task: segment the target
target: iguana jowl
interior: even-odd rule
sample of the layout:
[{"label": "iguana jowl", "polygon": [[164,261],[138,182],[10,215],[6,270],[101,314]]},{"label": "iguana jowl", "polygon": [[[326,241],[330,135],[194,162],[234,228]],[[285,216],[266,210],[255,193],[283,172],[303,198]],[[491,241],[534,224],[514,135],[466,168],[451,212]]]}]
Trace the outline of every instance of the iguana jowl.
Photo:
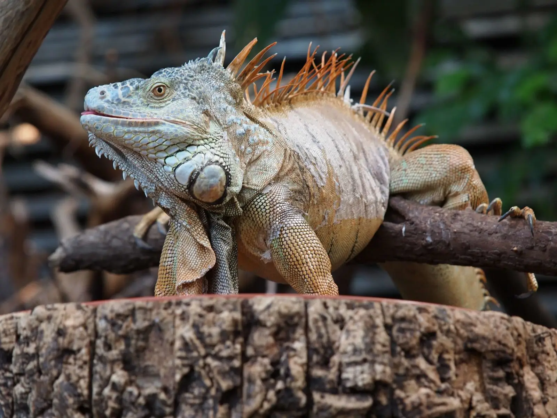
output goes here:
[{"label": "iguana jowl", "polygon": [[[405,122],[392,127],[395,109],[387,113],[387,102],[391,93],[387,87],[371,105],[364,105],[371,75],[358,105],[351,102],[349,81],[354,69],[349,59],[333,54],[316,59],[316,50],[309,50],[306,64],[294,78],[283,84],[284,60],[273,88],[273,73],[260,72],[272,57],[264,58],[270,44],[241,69],[256,41],[247,45],[226,68],[224,32],[219,46],[206,57],[178,67],[159,70],[148,79],[135,79],[94,88],[88,92],[81,121],[99,154],[106,154],[146,192],[171,218],[161,259],[155,295],[189,294],[206,292],[237,293],[237,266],[271,280],[289,283],[297,292],[330,295],[339,294],[330,272],[354,257],[367,245],[383,220],[389,195],[399,194],[425,205],[436,205],[451,209],[471,208],[501,215],[501,201],[496,199],[488,206],[488,196],[468,152],[456,145],[432,145],[417,149],[429,137],[410,137],[416,128],[401,136]],[[488,299],[481,270],[470,267],[385,262],[384,266],[406,298],[482,309]],[[533,228],[534,214],[529,208],[513,208],[506,214],[527,219]],[[262,79],[259,90],[254,82]]]}]

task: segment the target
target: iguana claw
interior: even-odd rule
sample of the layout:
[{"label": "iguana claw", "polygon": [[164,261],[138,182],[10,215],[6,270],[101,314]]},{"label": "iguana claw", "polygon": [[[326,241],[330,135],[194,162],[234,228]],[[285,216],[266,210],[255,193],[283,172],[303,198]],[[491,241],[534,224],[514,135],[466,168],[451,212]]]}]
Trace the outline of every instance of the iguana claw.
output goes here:
[{"label": "iguana claw", "polygon": [[134,234],[134,239],[137,246],[142,249],[150,251],[152,251],[155,249],[150,245],[141,237],[135,236]]},{"label": "iguana claw", "polygon": [[536,278],[534,274],[532,273],[526,273],[527,275],[527,287],[528,291],[524,293],[515,296],[519,299],[523,299],[527,298],[538,290],[538,283]]},{"label": "iguana claw", "polygon": [[166,236],[168,231],[167,229],[169,217],[160,207],[157,207],[146,214],[145,214],[141,220],[136,226],[133,233],[137,246],[143,249],[150,250],[154,250],[144,239],[152,225],[156,224],[158,229],[161,234]]},{"label": "iguana claw", "polygon": [[527,216],[527,220],[529,224],[531,231],[533,237],[534,235],[534,219],[535,219],[533,214],[528,214]]},{"label": "iguana claw", "polygon": [[157,219],[156,224],[158,230],[161,234],[166,236],[168,232],[168,221],[162,223],[160,219]]},{"label": "iguana claw", "polygon": [[476,212],[479,213],[484,214],[488,214],[492,211],[493,211],[493,215],[497,216],[501,216],[502,210],[502,200],[499,198],[495,198],[488,205],[485,203],[480,204],[476,209]]},{"label": "iguana claw", "polygon": [[529,226],[533,237],[534,235],[534,226],[536,219],[535,215],[533,210],[527,206],[521,209],[517,206],[513,206],[504,214],[498,219],[501,221],[508,217],[517,218],[521,217],[525,219]]}]

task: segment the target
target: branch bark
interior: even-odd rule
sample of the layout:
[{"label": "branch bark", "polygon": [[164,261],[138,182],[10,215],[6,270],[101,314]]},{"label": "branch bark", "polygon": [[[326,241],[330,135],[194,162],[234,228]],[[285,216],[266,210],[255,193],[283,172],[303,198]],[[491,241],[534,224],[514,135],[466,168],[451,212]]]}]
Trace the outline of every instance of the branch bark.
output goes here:
[{"label": "branch bark", "polygon": [[461,211],[452,211],[434,207],[425,207],[395,196],[390,201],[386,220],[364,251],[355,260],[359,262],[408,261],[421,263],[438,264],[469,265],[484,268],[506,268],[511,270],[551,275],[557,275],[557,223],[537,221],[533,237],[524,219],[514,219],[498,222],[497,217],[478,214],[471,210]]},{"label": "branch bark", "polygon": [[27,85],[23,85],[19,90],[17,99],[10,110],[16,118],[24,122],[30,123],[38,128],[43,134],[47,135],[51,142],[65,153],[74,157],[90,173],[104,180],[115,180],[120,177],[119,171],[114,170],[111,161],[106,158],[98,158],[95,154],[94,150],[89,144],[86,132],[81,125],[79,116],[67,107],[57,102],[45,94]]},{"label": "branch bark", "polygon": [[45,36],[67,1],[68,0],[8,0],[2,2],[0,6],[0,117],[6,111],[28,66],[42,42]]},{"label": "branch bark", "polygon": [[[354,261],[365,264],[388,261],[408,261],[435,264],[471,265],[486,268],[503,268],[552,275],[557,275],[557,223],[538,221],[535,226],[535,234],[533,238],[525,221],[515,219],[498,222],[496,217],[478,214],[472,211],[450,211],[433,207],[425,207],[395,196],[390,201],[386,219],[367,248]],[[126,273],[157,266],[165,237],[155,227],[151,228],[146,239],[152,250],[139,247],[133,237],[133,230],[142,216],[131,216],[84,231],[80,234],[62,241],[58,249],[50,258],[51,265],[65,272],[69,272],[84,269],[107,270],[116,273]]]}]

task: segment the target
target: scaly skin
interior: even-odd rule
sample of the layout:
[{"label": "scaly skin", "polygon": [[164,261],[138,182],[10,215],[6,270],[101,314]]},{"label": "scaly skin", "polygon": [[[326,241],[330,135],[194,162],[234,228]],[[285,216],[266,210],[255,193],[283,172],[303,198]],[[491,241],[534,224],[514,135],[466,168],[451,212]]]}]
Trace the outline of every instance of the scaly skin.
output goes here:
[{"label": "scaly skin", "polygon": [[[369,243],[384,218],[389,194],[398,194],[427,205],[437,205],[451,209],[484,208],[489,199],[468,152],[455,145],[435,145],[412,151],[425,137],[397,139],[402,124],[390,131],[394,113],[386,113],[388,95],[386,89],[372,106],[355,106],[349,96],[348,62],[335,55],[317,64],[313,53],[299,74],[287,86],[281,86],[282,66],[275,89],[271,90],[272,73],[261,74],[265,49],[239,71],[255,42],[250,43],[225,70],[223,65],[225,49],[224,33],[219,47],[204,58],[179,67],[160,70],[147,80],[135,79],[91,89],[86,96],[82,122],[99,154],[105,154],[128,175],[170,216],[169,230],[162,254],[155,295],[237,292],[237,266],[271,280],[290,284],[297,292],[327,295],[339,294],[330,272],[354,257]],[[484,307],[487,295],[477,268],[388,263],[383,264],[405,297],[480,309]],[[151,212],[141,231],[160,214]],[[261,77],[265,80],[259,90],[252,84]],[[253,98],[246,90],[253,87]]]}]

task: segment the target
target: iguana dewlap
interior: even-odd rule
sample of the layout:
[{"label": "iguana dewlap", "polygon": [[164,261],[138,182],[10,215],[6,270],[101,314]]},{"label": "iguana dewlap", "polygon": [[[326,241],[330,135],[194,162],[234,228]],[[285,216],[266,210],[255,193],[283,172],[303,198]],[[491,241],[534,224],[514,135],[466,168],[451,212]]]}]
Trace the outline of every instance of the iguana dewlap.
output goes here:
[{"label": "iguana dewlap", "polygon": [[[433,145],[416,149],[427,137],[410,137],[415,128],[400,136],[404,123],[392,127],[394,110],[387,114],[388,88],[370,106],[364,105],[371,76],[366,83],[360,105],[352,102],[349,91],[349,59],[334,54],[317,59],[314,51],[308,54],[306,65],[287,83],[282,81],[284,62],[274,85],[273,73],[259,73],[271,57],[263,59],[269,45],[241,69],[255,42],[245,47],[225,69],[224,65],[225,45],[223,32],[220,46],[205,57],[179,67],[160,70],[147,79],[135,79],[94,88],[88,92],[81,121],[99,154],[106,154],[170,216],[170,224],[161,259],[155,295],[166,295],[211,292],[237,293],[237,266],[271,280],[290,284],[297,292],[330,295],[339,294],[330,272],[353,258],[369,243],[384,218],[389,195],[400,194],[419,203],[455,209],[474,208],[485,212],[489,198],[467,151],[455,145]],[[384,266],[406,298],[481,309],[488,298],[481,270],[470,267],[385,262]],[[526,210],[513,212],[513,216],[529,216],[532,223],[534,215]],[[500,200],[493,209],[500,213]],[[262,79],[258,90],[255,81]]]}]

